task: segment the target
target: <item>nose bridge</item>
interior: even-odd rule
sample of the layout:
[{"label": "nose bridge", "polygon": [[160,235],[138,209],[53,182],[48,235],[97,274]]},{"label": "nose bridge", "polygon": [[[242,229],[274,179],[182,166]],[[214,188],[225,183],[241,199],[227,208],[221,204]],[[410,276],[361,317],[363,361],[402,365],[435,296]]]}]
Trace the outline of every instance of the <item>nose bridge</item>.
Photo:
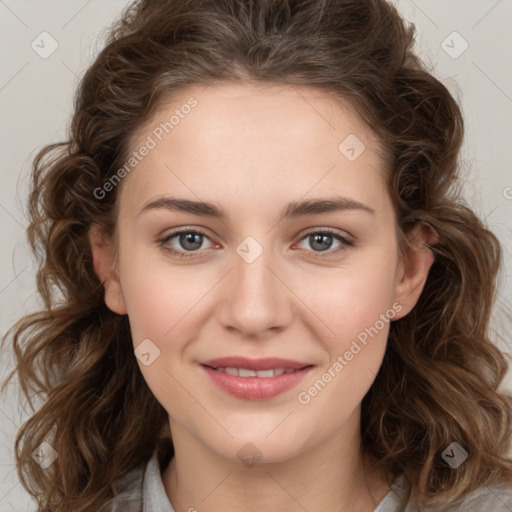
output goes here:
[{"label": "nose bridge", "polygon": [[236,247],[233,256],[233,268],[221,296],[220,319],[225,327],[235,328],[247,336],[253,336],[273,328],[283,327],[290,320],[291,306],[289,302],[290,298],[286,287],[276,275],[278,273],[275,256],[270,243],[270,237],[259,236],[257,241],[254,237],[247,237]]}]

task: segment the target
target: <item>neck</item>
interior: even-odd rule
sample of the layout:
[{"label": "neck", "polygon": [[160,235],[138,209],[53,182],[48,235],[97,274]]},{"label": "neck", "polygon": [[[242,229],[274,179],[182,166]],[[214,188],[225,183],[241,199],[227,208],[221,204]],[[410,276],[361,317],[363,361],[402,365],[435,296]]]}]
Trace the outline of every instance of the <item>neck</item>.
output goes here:
[{"label": "neck", "polygon": [[241,510],[249,512],[260,512],[264,510],[284,510],[295,512],[322,510],[337,512],[373,512],[390,488],[391,477],[375,467],[368,458],[362,455],[358,424],[352,436],[347,436],[346,431],[336,432],[327,440],[283,462],[260,462],[249,468],[239,461],[226,458],[215,452],[178,426],[172,425],[175,455],[162,475],[165,490],[176,512],[203,510],[210,512],[237,512]]}]

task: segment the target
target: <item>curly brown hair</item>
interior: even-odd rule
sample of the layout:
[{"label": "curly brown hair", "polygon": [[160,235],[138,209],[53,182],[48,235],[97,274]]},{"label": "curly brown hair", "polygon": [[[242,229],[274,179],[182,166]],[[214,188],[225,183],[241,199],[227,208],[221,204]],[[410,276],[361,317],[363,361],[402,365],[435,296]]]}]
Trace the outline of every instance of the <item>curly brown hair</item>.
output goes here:
[{"label": "curly brown hair", "polygon": [[[116,315],[105,306],[103,286],[94,272],[89,236],[91,225],[100,225],[108,236],[115,232],[119,186],[99,199],[95,193],[124,164],[132,136],[165,98],[194,84],[262,82],[309,86],[350,102],[378,136],[389,165],[389,193],[395,208],[400,248],[405,248],[406,234],[420,222],[431,227],[438,240],[431,246],[435,259],[419,301],[408,315],[392,323],[384,362],[362,405],[361,430],[364,450],[382,467],[407,478],[409,494],[423,504],[439,506],[463,497],[480,487],[512,481],[510,446],[511,398],[498,390],[508,366],[505,356],[490,340],[490,319],[496,297],[497,274],[501,263],[500,243],[460,197],[458,161],[464,130],[461,109],[446,87],[427,70],[412,50],[415,31],[386,0],[140,0],[129,5],[111,29],[105,46],[80,81],[68,140],[42,148],[34,160],[28,237],[39,262],[37,288],[44,301],[44,309],[20,319],[4,339],[12,336],[17,365],[2,387],[17,373],[23,394],[34,412],[17,433],[15,448],[19,479],[44,512],[109,511],[115,480],[148,461],[168,425],[167,413],[148,388],[135,360],[127,315]],[[59,454],[49,469],[42,471],[29,455],[46,439]],[[471,455],[457,470],[450,469],[440,455],[455,440]],[[36,412],[31,401],[36,394],[46,398]]]}]

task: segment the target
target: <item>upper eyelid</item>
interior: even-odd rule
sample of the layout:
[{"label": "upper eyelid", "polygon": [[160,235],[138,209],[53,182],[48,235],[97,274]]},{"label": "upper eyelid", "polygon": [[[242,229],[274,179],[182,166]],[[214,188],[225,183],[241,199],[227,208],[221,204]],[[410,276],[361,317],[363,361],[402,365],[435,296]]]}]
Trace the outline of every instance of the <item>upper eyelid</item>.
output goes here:
[{"label": "upper eyelid", "polygon": [[202,235],[209,239],[213,242],[207,232],[197,228],[188,228],[184,227],[186,228],[177,228],[177,229],[166,234],[161,237],[160,236],[160,240],[164,240],[163,241],[171,239],[181,234],[192,233],[194,233]]},{"label": "upper eyelid", "polygon": [[[336,238],[339,237],[341,242],[345,241],[351,244],[353,243],[353,236],[345,231],[344,235],[333,228],[319,227],[315,228],[309,228],[305,233],[297,235],[300,242],[309,235],[320,233],[331,235]],[[170,240],[181,234],[188,233],[194,233],[199,234],[209,239],[212,244],[217,244],[206,232],[199,228],[185,227],[181,228],[178,228],[174,231],[172,231],[160,239],[163,242]],[[193,253],[198,251],[182,251],[185,252]]]}]

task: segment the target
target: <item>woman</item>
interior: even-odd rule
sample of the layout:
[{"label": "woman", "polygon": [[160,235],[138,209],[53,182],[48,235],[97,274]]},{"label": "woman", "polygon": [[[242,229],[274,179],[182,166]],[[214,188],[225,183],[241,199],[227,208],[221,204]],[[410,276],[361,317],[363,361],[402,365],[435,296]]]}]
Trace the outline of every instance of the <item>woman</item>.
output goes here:
[{"label": "woman", "polygon": [[501,255],[499,242],[457,195],[457,160],[463,137],[463,120],[458,105],[443,84],[427,72],[412,51],[413,27],[407,27],[393,6],[383,0],[207,0],[203,1],[143,0],[132,4],[113,28],[107,44],[80,82],[69,141],[42,149],[34,164],[29,236],[34,248],[43,250],[37,284],[47,309],[21,320],[13,329],[20,381],[29,399],[29,388],[46,393],[46,401],[17,433],[16,449],[21,480],[45,511],[165,510],[169,511],[284,510],[376,512],[406,510],[510,510],[510,397],[496,391],[506,371],[506,358],[489,340],[489,324]]}]

